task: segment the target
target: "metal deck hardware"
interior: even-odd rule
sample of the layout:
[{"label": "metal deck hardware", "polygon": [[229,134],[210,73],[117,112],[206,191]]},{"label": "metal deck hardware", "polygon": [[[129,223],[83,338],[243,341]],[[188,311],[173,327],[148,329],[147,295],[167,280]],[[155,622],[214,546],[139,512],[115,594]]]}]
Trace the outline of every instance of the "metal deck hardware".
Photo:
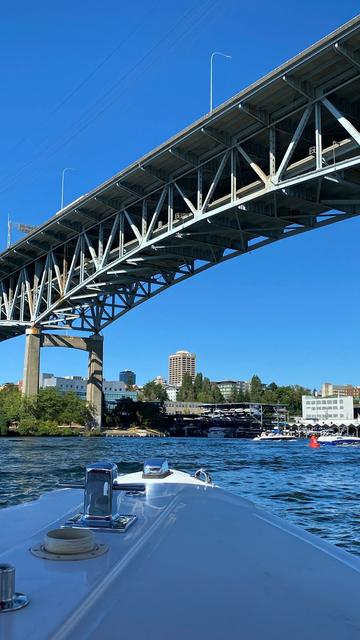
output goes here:
[{"label": "metal deck hardware", "polygon": [[143,468],[143,478],[152,479],[150,478],[157,479],[164,478],[170,475],[171,473],[169,469],[168,462],[165,458],[153,458],[145,460]]},{"label": "metal deck hardware", "polygon": [[0,564],[0,613],[15,611],[25,607],[29,602],[29,598],[25,595],[21,593],[15,592],[15,568],[9,564]]},{"label": "metal deck hardware", "polygon": [[[86,471],[86,476],[84,490],[84,512],[76,514],[67,521],[63,526],[75,528],[85,528],[110,532],[124,532],[136,519],[135,515],[118,513],[117,508],[117,502],[113,495],[114,488],[116,488],[116,479],[118,474],[118,470],[115,464],[107,462],[97,462],[87,466]],[[129,491],[133,491],[134,487],[130,485],[125,490],[125,484],[123,490]]]}]

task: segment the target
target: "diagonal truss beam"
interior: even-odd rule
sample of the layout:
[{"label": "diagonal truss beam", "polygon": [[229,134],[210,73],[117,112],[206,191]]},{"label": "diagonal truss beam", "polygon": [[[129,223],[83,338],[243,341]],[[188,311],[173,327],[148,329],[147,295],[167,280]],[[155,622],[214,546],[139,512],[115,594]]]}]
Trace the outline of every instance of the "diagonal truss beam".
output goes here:
[{"label": "diagonal truss beam", "polygon": [[259,166],[259,165],[254,162],[247,153],[242,147],[241,145],[237,145],[237,148],[241,155],[247,163],[253,170],[257,176],[261,179],[265,186],[268,183],[269,179],[263,171]]},{"label": "diagonal truss beam", "polygon": [[326,98],[322,99],[322,103],[326,108],[336,119],[339,123],[355,141],[360,146],[360,133],[352,123]]},{"label": "diagonal truss beam", "polygon": [[303,113],[285,153],[277,171],[274,177],[274,183],[277,184],[282,176],[288,165],[302,134],[305,127],[313,110],[313,105],[307,107]]}]

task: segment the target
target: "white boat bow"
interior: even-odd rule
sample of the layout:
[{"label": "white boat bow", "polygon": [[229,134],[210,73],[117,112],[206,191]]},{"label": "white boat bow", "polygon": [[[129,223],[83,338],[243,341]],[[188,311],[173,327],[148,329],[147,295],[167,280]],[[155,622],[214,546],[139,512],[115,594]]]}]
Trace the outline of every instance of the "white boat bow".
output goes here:
[{"label": "white boat bow", "polygon": [[[121,514],[136,516],[136,520],[122,534],[101,528],[94,531],[96,541],[107,546],[107,551],[100,556],[81,560],[48,560],[32,554],[29,549],[40,546],[48,529],[58,529],[83,509],[84,490],[76,488],[61,489],[44,495],[37,501],[0,510],[0,564],[9,563],[16,568],[16,589],[29,596],[29,605],[20,610],[0,613],[0,639],[5,640],[80,640],[117,637],[136,639],[169,637],[173,640],[219,640],[223,638],[251,640],[302,640],[306,638],[320,640],[357,640],[360,636],[360,617],[356,594],[360,585],[360,559],[263,511],[247,500],[227,492],[212,484],[204,471],[196,478],[171,469],[159,477],[143,477],[142,472],[115,477],[115,481],[122,489],[113,491],[111,510]],[[94,484],[87,480],[85,505],[95,513]],[[101,494],[106,502],[106,491]]]}]

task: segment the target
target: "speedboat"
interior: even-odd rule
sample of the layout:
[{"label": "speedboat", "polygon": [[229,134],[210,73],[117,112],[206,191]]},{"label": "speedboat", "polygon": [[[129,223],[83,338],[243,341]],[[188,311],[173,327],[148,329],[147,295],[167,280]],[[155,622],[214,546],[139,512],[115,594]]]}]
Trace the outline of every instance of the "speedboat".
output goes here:
[{"label": "speedboat", "polygon": [[263,431],[260,435],[255,436],[252,441],[263,441],[267,442],[272,441],[294,441],[297,439],[294,435],[290,434],[286,434],[279,431],[267,432]]},{"label": "speedboat", "polygon": [[322,435],[317,438],[318,442],[322,445],[341,446],[360,446],[360,437],[346,435],[334,434],[332,435]]},{"label": "speedboat", "polygon": [[239,640],[280,640],[312,638],[319,640],[358,640],[360,631],[360,612],[356,596],[360,585],[360,559],[262,510],[246,499],[232,494],[215,485],[206,471],[199,469],[193,476],[171,468],[165,459],[145,460],[142,472],[118,475],[116,464],[101,462],[88,465],[83,485],[74,483],[45,494],[37,501],[0,510],[0,639],[7,640],[95,640],[102,638],[156,639],[169,636],[173,640]]}]

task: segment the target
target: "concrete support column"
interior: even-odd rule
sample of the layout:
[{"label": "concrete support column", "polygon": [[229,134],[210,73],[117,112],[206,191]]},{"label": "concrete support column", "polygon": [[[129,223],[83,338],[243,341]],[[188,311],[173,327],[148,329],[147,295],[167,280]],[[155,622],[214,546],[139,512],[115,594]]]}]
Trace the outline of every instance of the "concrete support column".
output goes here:
[{"label": "concrete support column", "polygon": [[22,391],[25,396],[34,396],[38,394],[39,388],[40,360],[41,330],[35,326],[26,330],[25,356],[24,363],[23,384]]},{"label": "concrete support column", "polygon": [[89,353],[88,364],[87,401],[95,408],[95,419],[98,427],[102,428],[102,416],[103,370],[103,336],[96,336],[86,339],[87,347]]}]

